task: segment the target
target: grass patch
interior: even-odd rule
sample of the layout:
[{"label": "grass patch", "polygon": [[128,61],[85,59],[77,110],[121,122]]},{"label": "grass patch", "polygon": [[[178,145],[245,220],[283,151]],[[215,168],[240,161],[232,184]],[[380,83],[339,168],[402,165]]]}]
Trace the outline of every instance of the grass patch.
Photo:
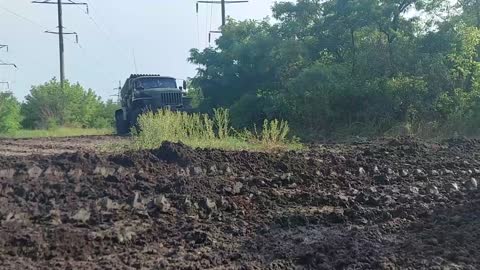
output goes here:
[{"label": "grass patch", "polygon": [[6,134],[0,134],[0,138],[27,138],[60,137],[67,137],[84,136],[101,135],[105,135],[112,134],[112,129],[91,129],[73,128],[69,128],[63,127],[55,129],[47,130],[21,130],[14,132]]},{"label": "grass patch", "polygon": [[289,127],[287,122],[277,120],[265,121],[260,132],[255,128],[251,131],[245,129],[240,131],[233,129],[230,125],[230,118],[228,109],[216,109],[212,117],[206,114],[188,114],[184,112],[173,112],[169,110],[162,110],[157,113],[148,112],[140,116],[139,121],[139,125],[141,132],[133,134],[132,148],[137,149],[150,149],[159,147],[164,141],[181,142],[192,147],[207,148],[217,148],[229,150],[244,150],[265,151],[301,149],[303,147],[296,138],[288,139]]}]

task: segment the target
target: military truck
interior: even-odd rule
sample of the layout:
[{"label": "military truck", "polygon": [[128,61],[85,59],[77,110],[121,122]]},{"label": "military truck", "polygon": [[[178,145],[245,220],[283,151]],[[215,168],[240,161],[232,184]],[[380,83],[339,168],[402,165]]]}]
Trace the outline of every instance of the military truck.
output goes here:
[{"label": "military truck", "polygon": [[171,110],[186,111],[190,110],[190,98],[186,97],[186,83],[183,79],[183,86],[177,86],[177,79],[159,75],[137,74],[132,74],[126,81],[119,94],[121,108],[115,112],[115,117],[117,134],[122,135],[128,134],[132,127],[137,127],[137,121],[139,116],[146,111],[154,111],[167,108]]}]

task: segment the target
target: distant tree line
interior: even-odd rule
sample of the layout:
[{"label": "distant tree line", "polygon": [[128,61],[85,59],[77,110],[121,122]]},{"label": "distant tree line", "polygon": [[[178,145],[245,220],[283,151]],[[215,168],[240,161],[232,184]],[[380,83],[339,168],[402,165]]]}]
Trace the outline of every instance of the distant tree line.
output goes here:
[{"label": "distant tree line", "polygon": [[197,91],[195,97],[201,97],[199,108],[206,111],[216,107],[230,107],[235,126],[243,127],[250,126],[267,118],[280,118],[288,120],[299,135],[320,134],[327,136],[352,135],[377,135],[395,131],[424,135],[463,133],[468,134],[479,134],[480,124],[480,1],[474,0],[451,1],[443,0],[299,0],[295,2],[279,2],[272,7],[274,20],[253,21],[229,21],[215,45],[200,51],[193,48],[189,60],[199,66],[198,73],[192,80],[192,85]]},{"label": "distant tree line", "polygon": [[110,100],[104,102],[90,89],[86,90],[79,84],[72,84],[67,81],[62,89],[59,82],[55,79],[44,84],[36,86],[32,86],[30,92],[23,103],[19,102],[11,92],[0,92],[0,133],[7,133],[14,132],[22,128],[29,129],[50,129],[58,127],[104,128],[108,128],[113,126],[114,111],[118,108],[117,103]]}]

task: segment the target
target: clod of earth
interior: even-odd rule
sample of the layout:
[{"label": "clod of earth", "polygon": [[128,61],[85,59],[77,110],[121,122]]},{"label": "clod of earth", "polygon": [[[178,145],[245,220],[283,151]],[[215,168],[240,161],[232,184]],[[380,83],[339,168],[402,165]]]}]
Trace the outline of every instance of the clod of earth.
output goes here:
[{"label": "clod of earth", "polygon": [[199,175],[203,174],[203,169],[200,167],[196,166],[192,168],[192,171],[194,175]]},{"label": "clod of earth", "polygon": [[360,167],[359,170],[359,175],[361,176],[365,176],[366,174],[366,172],[364,168],[362,167]]},{"label": "clod of earth", "polygon": [[456,183],[449,183],[447,186],[447,190],[451,192],[458,192],[460,190],[458,184]]},{"label": "clod of earth", "polygon": [[16,170],[11,168],[7,168],[9,169],[4,169],[0,170],[0,178],[7,179],[12,179],[16,172]]},{"label": "clod of earth", "polygon": [[207,214],[211,214],[217,210],[217,206],[215,201],[210,199],[211,198],[203,198],[200,202],[199,206],[203,208],[206,212]]},{"label": "clod of earth", "polygon": [[33,166],[27,170],[27,173],[29,177],[35,179],[39,177],[43,173],[43,169],[39,168],[41,167],[35,166]]},{"label": "clod of earth", "polygon": [[153,199],[153,203],[160,211],[165,213],[170,211],[169,210],[171,209],[171,205],[169,201],[165,196],[161,195]]},{"label": "clod of earth", "polygon": [[74,220],[80,222],[86,223],[90,218],[91,217],[91,213],[87,210],[82,208],[76,214],[71,217],[73,221]]},{"label": "clod of earth", "polygon": [[98,204],[101,208],[105,210],[109,210],[118,209],[120,206],[115,202],[110,199],[105,197],[99,200]]},{"label": "clod of earth", "polygon": [[466,190],[474,191],[472,190],[477,190],[478,188],[478,183],[476,179],[475,178],[471,178],[471,179],[466,181],[464,184],[464,186],[468,189]]},{"label": "clod of earth", "polygon": [[453,171],[448,169],[444,169],[444,174],[450,175],[454,175],[454,172]]},{"label": "clod of earth", "polygon": [[428,185],[427,189],[428,193],[434,195],[438,195],[440,193],[438,187],[434,185]]},{"label": "clod of earth", "polygon": [[131,207],[135,208],[136,209],[144,209],[145,207],[145,205],[142,200],[139,192],[135,192],[134,196],[132,197],[131,198]]}]

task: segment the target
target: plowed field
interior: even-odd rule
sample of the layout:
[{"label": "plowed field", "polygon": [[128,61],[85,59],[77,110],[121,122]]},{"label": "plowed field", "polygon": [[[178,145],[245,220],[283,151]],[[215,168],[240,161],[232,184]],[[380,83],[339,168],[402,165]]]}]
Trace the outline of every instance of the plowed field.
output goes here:
[{"label": "plowed field", "polygon": [[452,140],[436,143],[407,139],[388,139],[352,144],[314,145],[302,152],[269,153],[229,152],[218,150],[195,150],[181,144],[166,143],[159,149],[115,155],[97,152],[98,145],[118,138],[111,137],[84,137],[63,139],[0,140],[0,269],[421,269],[480,269],[480,191],[476,178],[480,178],[480,140]]}]

